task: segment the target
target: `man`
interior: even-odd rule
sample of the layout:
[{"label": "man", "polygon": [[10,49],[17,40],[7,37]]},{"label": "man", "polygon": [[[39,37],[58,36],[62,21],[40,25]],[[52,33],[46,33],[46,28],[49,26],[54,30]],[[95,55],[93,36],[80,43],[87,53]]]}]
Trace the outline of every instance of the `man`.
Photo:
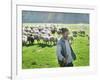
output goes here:
[{"label": "man", "polygon": [[70,46],[68,38],[69,32],[70,31],[66,28],[62,28],[61,31],[62,37],[61,38],[57,43],[57,54],[58,60],[60,67],[72,67],[73,65],[73,60],[77,59],[76,58],[76,56],[72,49],[71,44]]}]

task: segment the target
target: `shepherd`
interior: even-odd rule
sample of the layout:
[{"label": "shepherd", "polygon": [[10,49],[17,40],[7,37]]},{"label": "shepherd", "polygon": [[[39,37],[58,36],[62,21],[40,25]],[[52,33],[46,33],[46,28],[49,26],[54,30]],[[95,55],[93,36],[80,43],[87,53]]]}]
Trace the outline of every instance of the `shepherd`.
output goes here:
[{"label": "shepherd", "polygon": [[57,43],[57,52],[58,62],[61,68],[62,67],[73,67],[73,61],[76,60],[76,56],[69,42],[68,36],[69,34],[69,30],[66,28],[62,28],[61,31],[62,37],[61,38]]}]

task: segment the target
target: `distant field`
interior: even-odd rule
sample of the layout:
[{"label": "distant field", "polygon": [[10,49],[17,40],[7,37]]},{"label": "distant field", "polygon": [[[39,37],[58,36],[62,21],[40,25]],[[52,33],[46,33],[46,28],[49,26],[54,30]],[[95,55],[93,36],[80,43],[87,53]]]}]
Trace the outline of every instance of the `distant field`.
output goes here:
[{"label": "distant field", "polygon": [[[27,46],[23,46],[22,51],[22,68],[24,69],[39,68],[50,68],[59,67],[57,60],[56,51],[56,46],[46,45],[37,44],[37,43],[36,41],[34,45]],[[86,36],[84,37],[77,36],[79,37],[74,37],[74,41],[73,42],[72,47],[77,56],[77,60],[74,61],[74,66],[89,66],[89,42],[87,37]],[[66,26],[69,26],[69,29],[72,30],[84,29],[86,32],[87,33],[89,33],[89,25],[84,25],[85,27],[80,28],[77,26],[78,24],[77,25],[73,24],[71,24]]]}]

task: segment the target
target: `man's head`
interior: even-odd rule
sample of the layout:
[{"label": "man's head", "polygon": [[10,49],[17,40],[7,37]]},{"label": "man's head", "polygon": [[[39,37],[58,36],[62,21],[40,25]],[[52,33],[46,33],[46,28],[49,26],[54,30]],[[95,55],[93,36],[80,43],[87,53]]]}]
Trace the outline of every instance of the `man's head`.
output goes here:
[{"label": "man's head", "polygon": [[62,36],[64,39],[68,39],[67,38],[69,34],[69,30],[67,28],[62,28],[61,30]]}]

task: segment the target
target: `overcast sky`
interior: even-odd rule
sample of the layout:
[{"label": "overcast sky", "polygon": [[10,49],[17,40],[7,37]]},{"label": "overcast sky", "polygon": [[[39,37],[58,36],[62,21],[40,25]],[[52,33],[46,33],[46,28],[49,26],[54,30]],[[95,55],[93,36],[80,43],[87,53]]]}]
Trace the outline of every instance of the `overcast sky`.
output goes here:
[{"label": "overcast sky", "polygon": [[53,12],[44,12],[30,11],[22,11],[22,22],[25,23],[58,23],[71,24],[86,23],[86,24],[89,23],[89,14],[83,13],[85,14],[81,13],[67,13]]}]

